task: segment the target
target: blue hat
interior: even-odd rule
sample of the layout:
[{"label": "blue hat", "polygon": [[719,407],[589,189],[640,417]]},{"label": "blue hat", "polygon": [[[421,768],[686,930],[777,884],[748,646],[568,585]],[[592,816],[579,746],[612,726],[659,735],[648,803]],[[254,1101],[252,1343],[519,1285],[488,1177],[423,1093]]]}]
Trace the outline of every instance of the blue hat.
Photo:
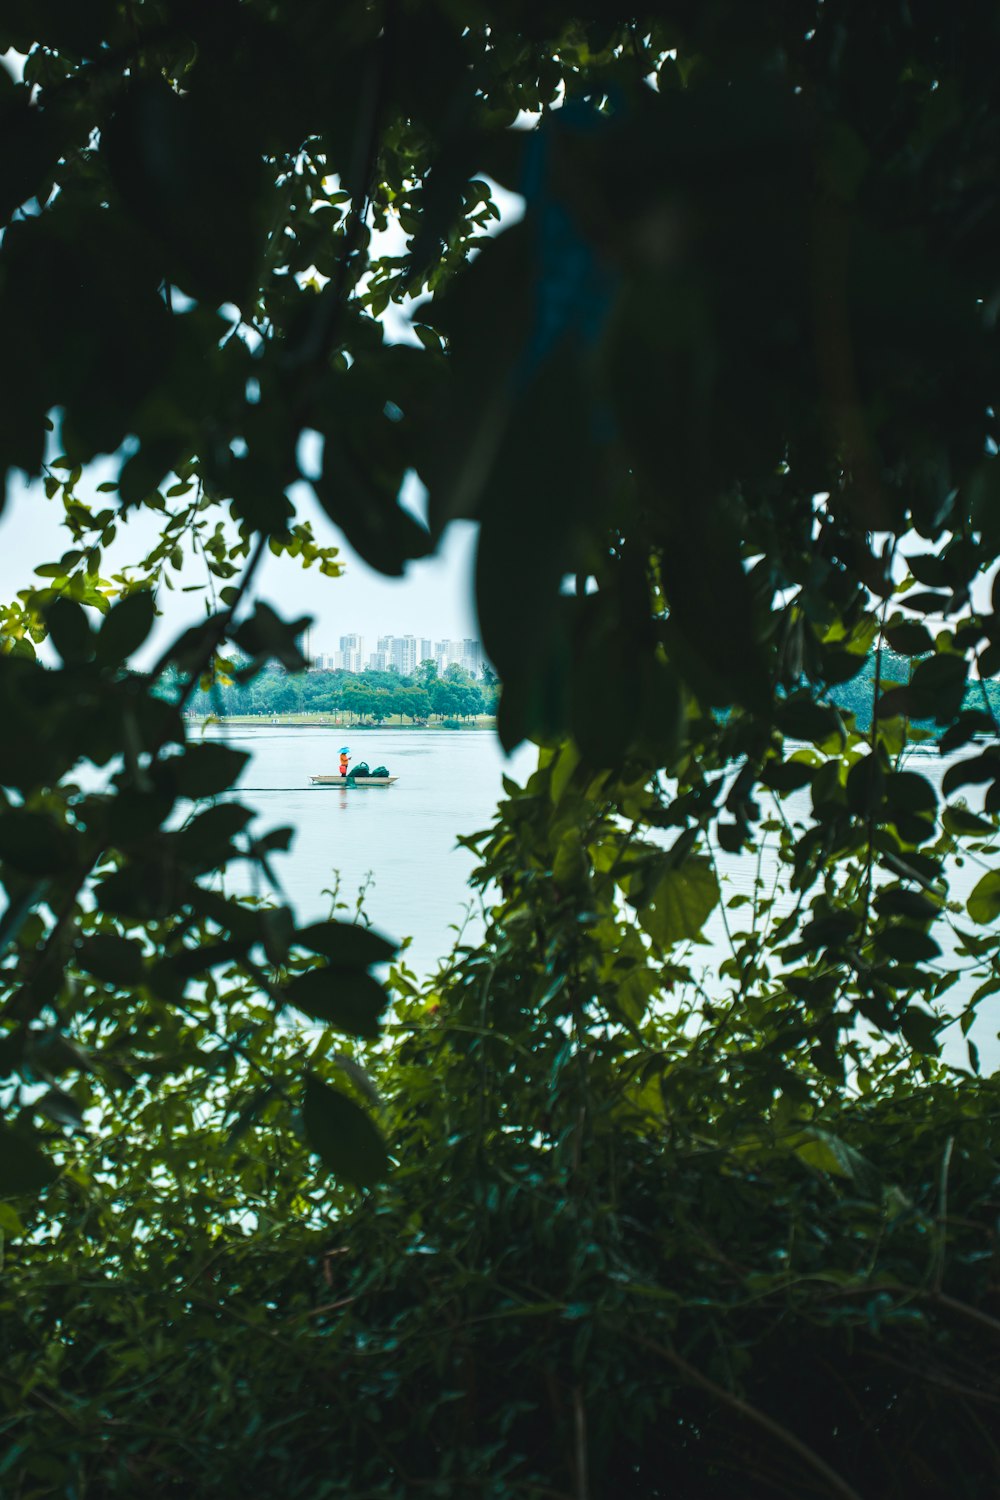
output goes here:
[{"label": "blue hat", "polygon": [[338,753],[343,754],[349,754],[349,747],[343,746]]}]

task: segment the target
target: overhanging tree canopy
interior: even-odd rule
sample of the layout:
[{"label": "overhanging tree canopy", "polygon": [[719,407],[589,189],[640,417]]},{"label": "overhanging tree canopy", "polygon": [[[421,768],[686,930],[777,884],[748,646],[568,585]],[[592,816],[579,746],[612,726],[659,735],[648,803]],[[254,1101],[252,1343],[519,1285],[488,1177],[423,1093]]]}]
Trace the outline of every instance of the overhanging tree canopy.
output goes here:
[{"label": "overhanging tree canopy", "polygon": [[[204,877],[239,857],[265,864],[284,834],[248,838],[249,811],[229,802],[174,818],[233,785],[242,759],[224,748],[188,745],[180,710],[230,642],[251,660],[301,665],[298,622],[248,604],[262,549],[285,550],[336,573],[336,559],[292,513],[305,434],[322,438],[316,498],[365,559],[390,574],[430,549],[453,516],[479,520],[478,604],[484,641],[502,679],[501,736],[560,744],[549,794],[507,811],[558,830],[554,889],[586,919],[593,879],[608,872],[648,939],[621,959],[644,1004],[664,991],[673,944],[696,937],[720,896],[711,856],[759,841],[763,799],[809,788],[810,815],[775,830],[799,906],[734,959],[736,995],[781,1017],[777,1033],[749,1049],[771,1094],[812,1095],[798,1064],[840,1077],[861,1017],[926,1058],[937,1049],[933,1002],[966,967],[986,998],[997,986],[995,939],[957,920],[957,962],[941,961],[933,924],[948,917],[944,862],[959,840],[988,840],[1000,799],[994,720],[974,681],[1000,666],[1000,624],[972,585],[995,566],[1000,536],[996,498],[998,131],[991,105],[995,20],[917,3],[882,17],[849,3],[685,6],[645,19],[607,6],[435,4],[52,4],[6,8],[0,39],[25,61],[2,82],[0,321],[4,330],[0,465],[40,479],[63,503],[72,546],[6,609],[0,695],[9,732],[0,745],[6,1070],[29,1083],[6,1127],[9,1190],[45,1180],[46,1153],[115,1080],[199,1074],[209,1095],[215,1063],[192,1037],[217,1033],[238,1060],[211,971],[228,964],[268,1011],[289,1004],[351,1035],[375,1034],[383,998],[368,969],[389,950],[334,923],[302,933],[285,907],[249,908],[210,889]],[[304,1049],[276,1096],[303,1113],[311,1141],[333,1170],[365,1183],[380,1173],[384,1152],[341,1060]],[[125,670],[153,624],[152,590],[185,534],[198,536],[219,599],[150,672]],[[956,804],[943,814],[931,783],[899,762],[910,719],[933,722],[952,751],[990,735],[946,775],[944,793],[985,786],[985,816]],[[165,540],[114,605],[99,562],[122,509],[162,510]],[[874,648],[876,667],[864,733],[833,704],[832,689],[858,675]],[[410,344],[389,344],[377,319],[390,302],[422,295]],[[85,466],[108,454],[117,470],[99,509],[77,490]],[[523,194],[524,221],[484,240],[497,217],[492,181]],[[1000,875],[987,868],[968,912],[985,929],[1000,909]],[[426,529],[398,503],[411,469],[430,491]],[[914,662],[909,682],[886,687],[881,668],[884,643]],[[82,760],[113,772],[102,791],[80,791],[71,777]],[[47,631],[62,665],[40,666],[32,645]],[[386,253],[377,233],[394,223],[406,234],[402,253]]]}]

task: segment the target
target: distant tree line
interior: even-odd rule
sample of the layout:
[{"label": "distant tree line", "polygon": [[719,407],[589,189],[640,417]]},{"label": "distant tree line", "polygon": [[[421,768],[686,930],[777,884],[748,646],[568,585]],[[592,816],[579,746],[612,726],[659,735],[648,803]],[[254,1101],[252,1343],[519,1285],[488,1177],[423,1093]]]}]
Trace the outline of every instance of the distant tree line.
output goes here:
[{"label": "distant tree line", "polygon": [[[442,677],[433,661],[424,661],[412,675],[372,669],[356,674],[341,669],[293,673],[274,665],[250,682],[224,678],[193,695],[192,708],[197,713],[228,716],[341,713],[359,722],[381,723],[397,717],[416,723],[436,717],[460,721],[495,712],[499,688],[491,671],[478,681],[457,664],[450,665]],[[830,687],[830,699],[843,713],[853,715],[858,729],[864,733],[870,729],[875,673],[883,690],[907,685],[913,667],[909,658],[885,646],[879,657],[873,649],[853,677]],[[962,708],[1000,714],[1000,680],[973,680],[966,684]],[[911,722],[936,740],[944,732],[915,712]]]},{"label": "distant tree line", "polygon": [[[880,690],[887,692],[908,687],[920,660],[914,660],[886,646],[879,655],[872,649],[859,672],[848,680],[834,685],[830,691],[830,698],[842,712],[853,714],[857,729],[866,734],[871,730],[873,695],[876,672]],[[1000,715],[1000,680],[984,677],[968,679],[962,691],[961,708],[964,713],[983,715],[982,723],[976,726],[983,733],[989,728],[989,722]],[[919,736],[939,741],[945,732],[944,727],[936,724],[933,715],[922,713],[920,696],[915,696],[912,705],[903,708]]]},{"label": "distant tree line", "polygon": [[434,662],[428,660],[409,676],[392,671],[367,670],[357,675],[340,669],[293,673],[274,666],[246,684],[233,679],[222,679],[195,694],[191,702],[194,712],[227,716],[343,713],[360,722],[381,723],[396,717],[415,724],[433,717],[451,720],[466,720],[495,712],[498,687],[491,674],[479,681],[457,665],[450,665],[441,677]]}]

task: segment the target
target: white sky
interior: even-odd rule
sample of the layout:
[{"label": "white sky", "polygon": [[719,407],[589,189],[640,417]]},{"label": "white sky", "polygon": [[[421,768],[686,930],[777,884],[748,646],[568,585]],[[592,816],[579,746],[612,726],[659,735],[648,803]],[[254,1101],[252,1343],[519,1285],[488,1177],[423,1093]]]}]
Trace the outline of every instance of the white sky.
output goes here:
[{"label": "white sky", "polygon": [[[472,523],[453,523],[435,557],[411,563],[402,579],[389,579],[374,571],[352,552],[303,484],[293,494],[301,517],[311,521],[318,542],[341,547],[346,571],[340,578],[328,579],[292,560],[265,555],[256,592],[286,617],[314,616],[311,643],[313,653],[336,650],[341,634],[357,631],[373,641],[377,635],[410,633],[435,639],[476,635],[472,582],[476,529]],[[0,522],[0,596],[6,601],[30,583],[41,584],[32,571],[40,563],[57,560],[73,543],[60,524],[61,501],[47,499],[41,486],[15,481],[9,486],[8,503]],[[177,578],[176,591],[159,590],[158,602],[164,616],[156,635],[162,641],[168,631],[176,633],[203,616],[205,593],[180,590],[204,582],[204,567],[194,559]],[[137,512],[124,526],[102,562],[103,577],[138,558],[154,542],[162,519],[152,513]],[[78,492],[84,500],[108,470],[97,466],[79,482]],[[114,505],[114,494],[96,497],[103,505]]]}]

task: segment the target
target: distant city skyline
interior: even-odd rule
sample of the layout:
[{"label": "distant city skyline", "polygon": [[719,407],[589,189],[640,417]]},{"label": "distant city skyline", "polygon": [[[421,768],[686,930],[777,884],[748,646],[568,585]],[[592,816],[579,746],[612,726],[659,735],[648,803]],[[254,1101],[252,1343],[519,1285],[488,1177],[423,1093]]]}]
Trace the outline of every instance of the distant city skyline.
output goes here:
[{"label": "distant city skyline", "polygon": [[304,643],[306,655],[314,670],[339,670],[358,673],[368,670],[394,671],[403,676],[412,675],[425,661],[433,661],[439,674],[444,674],[450,665],[457,665],[474,677],[480,677],[486,660],[480,640],[473,636],[439,638],[407,632],[402,634],[382,633],[372,639],[359,632],[350,632],[339,636],[336,649],[323,649],[318,640],[318,631],[314,628],[307,633]]}]

